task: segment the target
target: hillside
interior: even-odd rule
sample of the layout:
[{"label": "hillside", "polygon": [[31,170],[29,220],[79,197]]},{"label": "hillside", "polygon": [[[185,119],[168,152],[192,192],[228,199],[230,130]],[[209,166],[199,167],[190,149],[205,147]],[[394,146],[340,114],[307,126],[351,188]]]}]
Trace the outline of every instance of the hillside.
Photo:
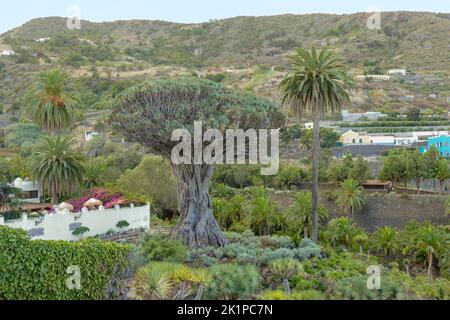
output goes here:
[{"label": "hillside", "polygon": [[[410,81],[392,80],[386,82],[364,81],[358,83],[350,109],[399,111],[403,112],[413,106],[434,110],[448,110],[450,96],[450,14],[392,12],[382,14],[382,30],[370,30],[366,27],[367,15],[363,13],[344,15],[313,14],[305,15],[288,15],[264,17],[240,17],[197,24],[182,24],[159,21],[134,20],[99,23],[82,21],[81,30],[67,30],[65,18],[56,17],[35,19],[0,36],[0,50],[13,49],[17,55],[10,57],[0,57],[0,114],[0,124],[12,118],[20,118],[23,108],[23,96],[37,71],[58,65],[69,69],[72,75],[77,76],[77,89],[85,89],[84,110],[107,108],[107,103],[99,103],[104,97],[109,98],[134,81],[147,77],[155,78],[182,74],[195,75],[219,74],[219,80],[231,86],[237,87],[279,100],[278,83],[285,73],[287,57],[296,47],[325,46],[336,49],[353,75],[374,74],[385,74],[391,68],[405,68],[413,77]],[[42,42],[34,41],[41,38],[51,38]]]}]

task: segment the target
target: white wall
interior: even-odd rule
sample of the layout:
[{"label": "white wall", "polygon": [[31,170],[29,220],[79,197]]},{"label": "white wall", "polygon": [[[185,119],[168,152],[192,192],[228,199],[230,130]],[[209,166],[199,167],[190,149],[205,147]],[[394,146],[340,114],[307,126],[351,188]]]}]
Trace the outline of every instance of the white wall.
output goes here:
[{"label": "white wall", "polygon": [[126,220],[130,225],[122,230],[138,229],[142,228],[146,230],[150,228],[150,205],[137,207],[132,206],[128,207],[90,211],[86,213],[73,213],[69,212],[52,214],[44,216],[42,221],[39,219],[28,219],[27,214],[22,213],[22,219],[5,222],[3,217],[0,215],[0,225],[5,225],[12,228],[21,228],[29,232],[32,239],[53,240],[63,240],[70,241],[79,239],[80,238],[71,234],[78,226],[85,226],[91,230],[83,235],[83,237],[89,237],[104,234],[111,230],[119,231],[116,226],[119,221]]}]

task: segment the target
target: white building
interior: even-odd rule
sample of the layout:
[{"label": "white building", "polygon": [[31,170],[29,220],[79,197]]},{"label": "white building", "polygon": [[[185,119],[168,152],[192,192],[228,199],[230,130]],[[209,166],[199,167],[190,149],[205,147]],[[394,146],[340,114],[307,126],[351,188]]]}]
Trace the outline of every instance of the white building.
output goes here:
[{"label": "white building", "polygon": [[392,69],[388,71],[388,74],[391,75],[400,75],[405,76],[407,75],[407,71],[404,69]]},{"label": "white building", "polygon": [[355,79],[360,80],[365,80],[370,79],[386,81],[390,80],[390,76],[388,75],[359,75],[355,77],[357,78]]},{"label": "white building", "polygon": [[387,116],[387,115],[380,112],[375,112],[355,113],[351,113],[347,110],[342,110],[341,112],[342,120],[346,122],[353,122],[358,121],[363,118],[366,118],[371,121],[375,121]]},{"label": "white building", "polygon": [[86,142],[90,140],[94,137],[96,136],[100,136],[100,134],[101,133],[97,132],[93,131],[95,132],[85,132],[84,134],[85,140]]},{"label": "white building", "polygon": [[4,50],[0,52],[0,56],[11,56],[15,55],[15,52],[12,50],[7,49],[5,50]]},{"label": "white building", "polygon": [[349,145],[392,145],[392,146],[396,144],[396,138],[392,135],[386,136],[388,135],[370,135],[364,132],[358,133],[350,130],[341,135],[340,140],[344,146]]},{"label": "white building", "polygon": [[27,214],[23,212],[22,219],[5,221],[4,217],[0,215],[0,224],[12,228],[18,228],[26,230],[32,239],[73,241],[79,238],[71,233],[82,225],[90,230],[82,236],[87,237],[91,237],[108,233],[110,231],[119,231],[117,226],[118,222],[123,221],[127,221],[129,225],[120,231],[124,231],[138,229],[143,229],[148,230],[150,227],[150,205],[135,207],[132,205],[129,207],[119,207],[108,209],[100,207],[99,210],[89,211],[85,208],[84,212],[72,213],[67,210],[50,214],[46,214],[42,217],[33,219],[29,218]]},{"label": "white building", "polygon": [[12,184],[12,186],[20,190],[21,195],[20,196],[20,201],[30,203],[40,203],[41,193],[41,191],[37,182],[33,181],[31,181],[27,178],[23,180],[20,178],[16,178]]},{"label": "white building", "polygon": [[50,37],[45,37],[47,38],[43,38],[35,39],[36,42],[41,42],[39,43],[45,42],[51,39]]}]

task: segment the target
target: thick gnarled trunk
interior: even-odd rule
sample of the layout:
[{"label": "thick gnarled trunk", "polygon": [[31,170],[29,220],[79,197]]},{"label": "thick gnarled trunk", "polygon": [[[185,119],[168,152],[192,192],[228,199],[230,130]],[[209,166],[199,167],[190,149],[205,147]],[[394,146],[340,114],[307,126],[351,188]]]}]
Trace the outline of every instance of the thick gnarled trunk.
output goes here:
[{"label": "thick gnarled trunk", "polygon": [[173,169],[178,181],[178,203],[180,218],[178,225],[173,232],[172,237],[182,241],[191,248],[211,246],[222,246],[227,245],[228,241],[222,232],[212,213],[212,204],[209,192],[209,184],[213,174],[214,165],[173,165]]}]

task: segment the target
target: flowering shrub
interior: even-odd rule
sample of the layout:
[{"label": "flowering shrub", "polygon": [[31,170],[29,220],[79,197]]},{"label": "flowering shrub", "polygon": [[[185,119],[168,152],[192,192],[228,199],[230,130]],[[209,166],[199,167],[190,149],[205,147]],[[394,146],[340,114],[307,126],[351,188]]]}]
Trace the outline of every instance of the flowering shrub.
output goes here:
[{"label": "flowering shrub", "polygon": [[108,190],[104,189],[92,189],[87,192],[85,196],[77,199],[73,199],[66,201],[74,207],[73,212],[79,212],[83,207],[85,202],[93,198],[102,201],[103,205],[106,209],[113,208],[116,204],[123,205],[128,205],[132,203],[139,204],[145,201],[135,199],[131,199],[119,192],[112,192]]}]

